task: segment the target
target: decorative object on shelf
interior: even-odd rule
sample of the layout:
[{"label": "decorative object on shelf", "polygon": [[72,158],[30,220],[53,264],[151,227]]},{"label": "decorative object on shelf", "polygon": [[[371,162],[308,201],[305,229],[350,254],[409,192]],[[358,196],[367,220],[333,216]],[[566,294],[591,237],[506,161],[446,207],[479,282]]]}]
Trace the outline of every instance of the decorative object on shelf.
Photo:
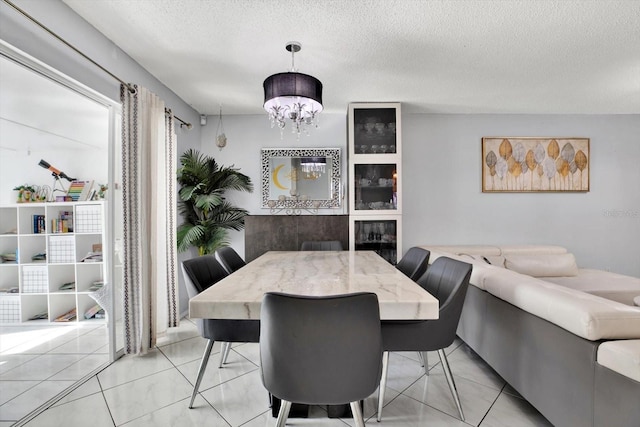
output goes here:
[{"label": "decorative object on shelf", "polygon": [[218,126],[217,125],[216,136],[216,145],[219,149],[220,150],[226,146],[227,142],[227,138],[224,129],[223,121],[222,116],[222,106],[220,106]]},{"label": "decorative object on shelf", "polygon": [[308,134],[308,126],[318,127],[318,115],[323,110],[322,99],[322,84],[316,77],[296,72],[294,61],[294,55],[302,49],[299,42],[292,41],[286,44],[286,50],[291,52],[292,62],[292,67],[290,72],[274,74],[265,79],[263,84],[264,92],[264,108],[269,115],[272,128],[277,124],[281,131],[286,125],[288,119],[292,127],[292,132],[299,136],[301,132]]},{"label": "decorative object on shelf", "polygon": [[43,202],[48,201],[49,196],[51,193],[51,187],[47,186],[48,185],[41,186],[25,184],[13,188],[14,191],[18,191],[17,203]]},{"label": "decorative object on shelf", "polygon": [[240,173],[237,168],[220,166],[214,158],[201,154],[196,150],[190,149],[181,156],[180,160],[181,164],[177,172],[177,179],[180,186],[178,210],[184,221],[177,229],[177,242],[179,251],[185,251],[192,246],[197,247],[200,255],[212,253],[221,246],[228,245],[227,236],[227,230],[232,229],[237,231],[244,228],[244,217],[249,214],[247,210],[232,205],[225,197],[225,193],[229,190],[253,192],[253,185],[249,176]]},{"label": "decorative object on shelf", "polygon": [[[70,182],[75,181],[75,178],[70,178],[67,174],[52,166],[47,162],[41,158],[39,165],[45,169],[49,170],[54,178],[54,182],[53,189],[50,196],[53,200],[55,191],[64,192],[66,195],[67,191],[64,187],[62,183],[61,178],[63,178]],[[61,188],[56,190],[56,184],[59,184]]]},{"label": "decorative object on shelf", "polygon": [[106,184],[98,184],[98,189],[97,193],[94,193],[91,200],[95,198],[100,199],[105,199],[106,197],[106,192],[108,189],[108,185]]},{"label": "decorative object on shelf", "polygon": [[274,209],[278,212],[290,210],[295,213],[297,209],[311,212],[320,208],[339,208],[341,204],[341,161],[339,148],[293,149],[278,149],[266,148],[261,150],[262,172],[262,207]]},{"label": "decorative object on shelf", "polygon": [[23,185],[17,186],[13,188],[14,191],[18,191],[17,203],[23,203],[36,202],[36,194],[37,192],[35,187],[27,184]]},{"label": "decorative object on shelf", "polygon": [[482,137],[482,192],[588,192],[590,163],[589,138],[501,137]]}]

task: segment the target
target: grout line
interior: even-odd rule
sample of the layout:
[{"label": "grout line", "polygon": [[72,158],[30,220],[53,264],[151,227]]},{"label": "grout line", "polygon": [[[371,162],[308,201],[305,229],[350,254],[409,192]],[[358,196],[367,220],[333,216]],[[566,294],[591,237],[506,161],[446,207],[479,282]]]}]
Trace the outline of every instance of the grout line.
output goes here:
[{"label": "grout line", "polygon": [[478,427],[480,427],[488,415],[489,413],[493,408],[498,399],[502,394],[507,385],[506,380],[504,385],[494,400],[491,404],[489,408],[484,415],[478,424]]},{"label": "grout line", "polygon": [[100,390],[100,392],[104,401],[106,407],[112,422],[113,426],[115,426],[115,420],[113,416],[112,412],[105,395],[104,393],[105,389],[102,386],[97,374],[96,375],[96,380],[98,383]]}]

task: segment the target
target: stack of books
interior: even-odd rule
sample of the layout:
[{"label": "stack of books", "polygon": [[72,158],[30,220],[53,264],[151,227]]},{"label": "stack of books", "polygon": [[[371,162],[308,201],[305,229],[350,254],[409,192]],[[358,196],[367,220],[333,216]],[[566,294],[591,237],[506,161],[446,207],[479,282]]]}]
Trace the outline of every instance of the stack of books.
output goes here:
[{"label": "stack of books", "polygon": [[85,263],[94,262],[101,262],[103,261],[103,257],[102,252],[88,252],[86,256],[81,259],[80,262],[87,262]]},{"label": "stack of books", "polygon": [[33,215],[33,232],[34,234],[38,234],[45,233],[45,215],[41,215],[37,214],[38,215]]},{"label": "stack of books", "polygon": [[60,211],[57,219],[52,219],[52,226],[51,233],[68,233],[73,232],[73,211]]},{"label": "stack of books", "polygon": [[[85,311],[84,316],[85,319],[96,318],[104,318],[104,312],[101,306],[97,304],[96,304]],[[102,316],[99,315],[102,314]]]},{"label": "stack of books", "polygon": [[73,309],[57,317],[54,321],[57,322],[68,322],[76,319],[77,315],[76,314],[76,310],[74,307]]}]

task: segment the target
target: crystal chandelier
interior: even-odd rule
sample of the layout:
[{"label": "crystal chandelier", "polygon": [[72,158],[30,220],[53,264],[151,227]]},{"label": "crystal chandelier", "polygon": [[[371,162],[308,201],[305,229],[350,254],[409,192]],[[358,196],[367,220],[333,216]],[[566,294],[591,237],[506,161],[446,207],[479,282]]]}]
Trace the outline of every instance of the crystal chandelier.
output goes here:
[{"label": "crystal chandelier", "polygon": [[264,108],[268,114],[273,128],[277,124],[282,131],[289,119],[292,127],[292,132],[298,135],[303,132],[307,135],[309,126],[318,127],[318,115],[323,110],[322,99],[322,83],[313,76],[296,72],[294,64],[294,54],[301,50],[301,44],[297,42],[289,42],[286,46],[286,50],[292,53],[292,67],[290,72],[274,74],[265,79],[263,84],[264,90]]},{"label": "crystal chandelier", "polygon": [[303,173],[304,179],[317,179],[321,176],[326,172],[326,157],[306,157],[301,159],[300,164],[301,169]]}]

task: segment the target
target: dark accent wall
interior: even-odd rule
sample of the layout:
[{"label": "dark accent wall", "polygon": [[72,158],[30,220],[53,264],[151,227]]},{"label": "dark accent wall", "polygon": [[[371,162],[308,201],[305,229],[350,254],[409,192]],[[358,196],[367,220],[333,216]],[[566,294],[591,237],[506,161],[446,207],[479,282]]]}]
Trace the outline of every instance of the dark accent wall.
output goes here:
[{"label": "dark accent wall", "polygon": [[250,215],[245,218],[245,262],[250,262],[266,252],[274,250],[283,251],[295,251],[299,250],[302,242],[309,240],[315,241],[322,240],[339,240],[346,250],[349,246],[349,228],[348,215],[302,215],[298,216]]}]

